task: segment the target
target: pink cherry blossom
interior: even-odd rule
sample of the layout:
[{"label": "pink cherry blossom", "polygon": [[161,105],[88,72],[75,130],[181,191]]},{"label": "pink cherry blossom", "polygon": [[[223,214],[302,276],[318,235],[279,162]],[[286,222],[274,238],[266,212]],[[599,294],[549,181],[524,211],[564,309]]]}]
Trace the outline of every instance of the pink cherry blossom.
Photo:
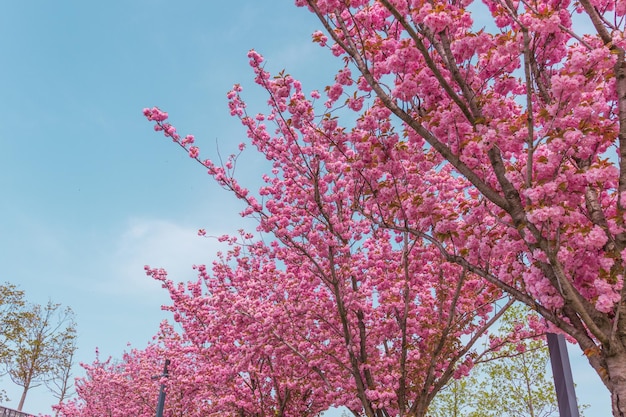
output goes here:
[{"label": "pink cherry blossom", "polygon": [[[271,237],[266,245],[247,238],[229,239],[231,246],[221,262],[201,272],[201,279],[186,290],[163,281],[173,300],[172,308],[197,346],[214,335],[202,331],[213,320],[239,320],[228,343],[251,349],[235,362],[248,372],[294,388],[288,369],[306,369],[322,381],[311,388],[324,404],[343,405],[361,414],[425,415],[429,398],[415,396],[416,392],[434,392],[438,380],[467,374],[474,357],[462,342],[484,330],[497,310],[492,303],[505,293],[539,312],[551,329],[567,333],[588,355],[589,361],[612,394],[613,415],[626,414],[625,293],[622,286],[626,257],[626,154],[626,94],[625,7],[619,2],[603,0],[516,2],[485,0],[493,25],[478,24],[469,2],[298,0],[296,5],[307,8],[318,18],[325,32],[315,32],[312,39],[343,61],[337,74],[329,76],[325,103],[285,72],[273,75],[263,67],[263,56],[252,50],[248,55],[255,82],[268,92],[268,110],[263,117],[249,116],[240,85],[227,94],[229,111],[242,122],[251,145],[272,164],[258,193],[248,189],[233,176],[234,159],[218,165],[207,159],[203,164],[212,178],[246,204],[242,214],[258,220],[258,232]],[[158,108],[144,109],[144,116],[194,158],[198,157]],[[261,373],[261,365],[243,360],[252,356],[276,367],[276,376]],[[223,305],[207,295],[219,292],[228,301]],[[440,357],[428,349],[441,340]],[[576,13],[589,25],[573,24]]]}]

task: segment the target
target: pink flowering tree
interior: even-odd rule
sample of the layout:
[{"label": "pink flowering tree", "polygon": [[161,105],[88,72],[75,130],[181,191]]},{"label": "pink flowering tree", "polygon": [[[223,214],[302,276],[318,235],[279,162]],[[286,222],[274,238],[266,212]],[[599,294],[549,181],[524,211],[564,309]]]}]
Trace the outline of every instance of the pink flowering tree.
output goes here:
[{"label": "pink flowering tree", "polygon": [[[167,389],[167,405],[164,416],[188,416],[197,417],[209,415],[208,401],[210,397],[196,388],[204,385],[197,380],[204,377],[196,372],[198,364],[194,356],[170,326],[164,323],[158,337],[144,349],[131,349],[119,360],[108,359],[103,361],[96,354],[96,360],[91,364],[81,364],[85,371],[85,376],[76,379],[76,397],[55,407],[56,416],[65,417],[77,417],[98,416],[121,417],[130,415],[144,417],[153,417],[156,412],[160,384],[165,382]],[[169,378],[161,378],[164,362],[170,358],[174,358],[169,368]]]},{"label": "pink flowering tree", "polygon": [[[164,417],[197,417],[220,416],[258,417],[312,416],[329,407],[311,395],[312,380],[309,384],[295,384],[299,379],[311,377],[298,368],[283,368],[276,371],[273,362],[278,359],[260,351],[269,349],[265,345],[252,348],[249,342],[236,345],[227,343],[217,335],[228,334],[233,328],[217,326],[212,328],[215,333],[212,339],[208,338],[202,343],[192,343],[198,336],[192,333],[178,333],[165,321],[159,333],[145,349],[131,349],[118,361],[97,359],[91,364],[81,364],[87,375],[76,380],[76,398],[54,407],[58,417],[89,417],[94,416],[125,417],[130,415],[141,417],[155,417],[160,387],[164,383],[166,394],[164,412]],[[162,376],[163,367],[166,358],[170,360],[167,379]],[[150,271],[157,276],[164,280],[163,271]],[[221,317],[219,323],[224,324],[229,318]]]},{"label": "pink flowering tree", "polygon": [[[379,416],[389,415],[424,416],[431,399],[451,378],[464,376],[485,352],[474,348],[484,331],[499,315],[491,311],[500,295],[455,265],[438,261],[439,254],[414,248],[410,253],[392,249],[389,239],[370,239],[366,244],[368,253],[341,253],[338,247],[326,247],[328,258],[314,257],[312,248],[308,247],[305,254],[298,253],[293,247],[239,242],[221,261],[214,263],[212,275],[201,265],[198,282],[177,285],[165,279],[162,270],[149,271],[169,289],[173,304],[170,309],[208,362],[216,365],[210,373],[213,383],[222,390],[221,400],[227,410],[235,403],[240,410],[263,410],[264,392],[273,391],[281,416],[317,415],[307,411],[322,411],[331,406],[346,406],[356,415]],[[281,407],[283,398],[310,399],[289,405],[306,406],[305,410]],[[504,341],[494,340],[492,348],[500,347]]]},{"label": "pink flowering tree", "polygon": [[[436,151],[423,152],[423,141],[405,141],[389,120],[389,111],[380,107],[358,119],[353,129],[342,128],[324,106],[317,117],[315,106],[320,94],[314,91],[308,98],[299,82],[283,73],[273,77],[263,69],[261,56],[252,50],[249,55],[258,82],[269,94],[270,113],[249,117],[238,85],[228,94],[231,113],[240,119],[252,144],[272,163],[272,172],[261,176],[265,184],[254,194],[240,184],[233,175],[238,158],[232,155],[221,165],[202,159],[193,135],[181,136],[168,121],[168,115],[157,108],[143,110],[146,117],[206,169],[217,182],[246,203],[242,215],[256,218],[264,240],[255,240],[252,234],[220,238],[233,246],[211,269],[199,265],[199,281],[176,285],[160,269],[147,270],[169,290],[173,304],[169,308],[191,342],[215,361],[228,361],[230,371],[223,375],[212,373],[218,385],[233,393],[231,386],[241,386],[235,395],[224,393],[225,402],[237,401],[240,409],[256,409],[264,381],[275,395],[317,399],[319,408],[309,405],[307,410],[321,410],[329,406],[345,406],[358,416],[424,416],[433,397],[451,378],[463,376],[489,350],[543,330],[537,323],[505,340],[494,339],[485,347],[478,342],[511,302],[499,289],[465,266],[449,260],[438,241],[425,235],[429,230],[442,239],[451,235],[480,250],[507,232],[490,213],[490,208],[467,194],[476,196],[467,180],[453,173]],[[517,264],[518,252],[505,247],[474,257],[491,263],[495,269]]]},{"label": "pink flowering tree", "polygon": [[[312,38],[346,63],[327,90],[326,112],[314,111],[319,93],[306,98],[298,82],[283,74],[273,79],[263,70],[260,55],[250,54],[258,83],[270,92],[271,115],[249,117],[236,89],[229,95],[232,114],[240,116],[254,145],[275,164],[274,176],[267,176],[261,202],[232,178],[233,158],[221,166],[202,160],[215,179],[248,203],[245,215],[258,215],[261,231],[273,233],[283,245],[305,251],[315,248],[311,259],[326,259],[320,270],[342,270],[334,260],[345,261],[333,251],[348,249],[360,232],[359,250],[365,250],[365,240],[388,234],[392,249],[410,253],[413,249],[436,251],[455,279],[477,276],[538,311],[555,330],[562,331],[578,342],[611,394],[614,416],[626,415],[626,311],[623,281],[626,252],[623,191],[626,187],[626,113],[625,12],[623,1],[485,1],[484,6],[467,1],[377,1],[297,0],[297,5],[309,8],[325,27]],[[200,153],[190,136],[181,139],[156,108],[145,114],[197,159]],[[333,110],[344,106],[342,116],[354,111],[354,129],[339,128]],[[473,23],[472,10],[492,18],[487,26]],[[278,125],[275,137],[264,128],[267,120]],[[311,233],[304,239],[295,239],[303,229]]]},{"label": "pink flowering tree", "polygon": [[[346,63],[327,90],[329,108],[345,104],[356,113],[357,120],[370,120],[370,128],[386,123],[395,126],[403,146],[412,150],[400,158],[408,174],[416,171],[429,182],[464,181],[463,199],[456,210],[438,193],[424,195],[408,176],[407,194],[395,193],[396,182],[379,182],[378,193],[396,194],[384,202],[365,201],[361,212],[375,223],[431,242],[448,262],[463,267],[536,310],[553,326],[576,340],[611,393],[613,416],[626,416],[626,291],[623,284],[626,255],[625,209],[626,205],[626,2],[610,0],[538,0],[534,1],[486,0],[481,5],[470,1],[340,0],[296,0],[297,5],[306,7],[318,17],[325,30],[314,34],[314,39]],[[382,171],[381,178],[396,175],[378,148],[383,139],[373,134],[368,140],[371,150],[354,140],[352,150],[359,155],[346,155],[344,161],[359,161],[373,153],[372,164]],[[435,152],[441,160],[427,167],[418,160]],[[407,223],[406,216],[424,222],[417,227]],[[379,212],[367,203],[386,205]],[[395,206],[398,215],[384,217]],[[504,255],[508,260],[505,264],[496,260]],[[473,234],[466,227],[482,229]]]},{"label": "pink flowering tree", "polygon": [[[250,54],[257,82],[270,93],[271,114],[249,117],[236,87],[229,95],[232,114],[241,118],[254,145],[275,165],[259,195],[254,196],[232,177],[235,157],[220,166],[200,159],[191,135],[181,139],[159,109],[146,110],[146,116],[203,164],[214,178],[248,204],[244,214],[258,216],[261,232],[272,233],[288,251],[271,255],[285,265],[288,257],[298,252],[331,277],[355,267],[352,256],[367,258],[363,271],[371,265],[388,274],[394,267],[370,262],[369,240],[389,239],[389,254],[379,258],[400,265],[398,276],[380,281],[383,289],[404,274],[409,292],[391,291],[409,299],[408,306],[421,305],[410,290],[434,285],[437,270],[461,285],[478,277],[536,310],[552,327],[576,340],[610,392],[614,416],[626,416],[626,308],[623,282],[626,253],[624,218],[626,179],[626,119],[625,2],[600,0],[529,1],[489,0],[480,5],[470,1],[326,0],[297,0],[296,4],[310,9],[325,28],[312,37],[346,63],[326,90],[325,111],[316,110],[321,94],[305,95],[299,83],[283,73],[272,79],[263,69],[260,55]],[[371,287],[374,310],[384,311],[377,284],[371,284],[367,273],[345,275],[346,289],[327,284],[341,323],[339,295],[348,294],[350,279],[356,279],[352,292]],[[410,254],[425,251],[430,255],[401,265],[390,253]],[[355,313],[354,329],[370,313],[364,308],[347,308],[346,313]],[[435,266],[427,281],[415,284],[416,271]],[[334,113],[339,108],[354,128],[341,128]],[[367,381],[365,363],[352,377]],[[409,323],[418,313],[407,306],[405,320]],[[403,411],[398,388],[394,402],[400,415]],[[490,22],[474,23],[472,12]],[[275,123],[276,131],[268,132],[266,122]],[[348,347],[348,358],[359,350]],[[368,285],[358,282],[365,275]]]},{"label": "pink flowering tree", "polygon": [[[196,387],[194,399],[208,404],[207,409],[216,415],[229,415],[245,417],[261,417],[316,416],[330,406],[319,392],[323,382],[312,369],[295,366],[288,348],[273,337],[272,318],[265,303],[271,304],[269,297],[276,296],[259,284],[261,279],[255,275],[239,287],[230,283],[238,278],[230,275],[224,267],[217,268],[225,274],[219,274],[220,280],[210,281],[205,267],[199,266],[199,281],[187,285],[175,284],[167,279],[166,271],[159,269],[147,269],[148,273],[158,280],[169,290],[173,303],[168,309],[174,313],[174,319],[182,325],[182,336],[187,341],[183,357],[192,358],[193,383]],[[174,349],[170,349],[173,362],[179,356]],[[212,286],[204,293],[204,281]],[[250,265],[256,265],[256,259],[250,259]],[[240,298],[236,288],[246,296]],[[248,260],[242,259],[242,265]]]},{"label": "pink flowering tree", "polygon": [[101,361],[98,356],[92,364],[81,364],[87,376],[76,379],[76,397],[56,407],[56,415],[65,417],[92,416],[97,415],[114,417],[125,415],[129,412],[139,416],[154,415],[158,390],[158,382],[150,381],[150,376],[158,374],[157,365],[154,359],[142,362],[144,369],[149,367],[148,374],[140,378],[141,370],[134,368],[140,356],[146,359],[144,355],[138,355],[139,351],[132,351],[125,354],[122,360],[118,363],[112,362],[111,358],[105,361]]}]

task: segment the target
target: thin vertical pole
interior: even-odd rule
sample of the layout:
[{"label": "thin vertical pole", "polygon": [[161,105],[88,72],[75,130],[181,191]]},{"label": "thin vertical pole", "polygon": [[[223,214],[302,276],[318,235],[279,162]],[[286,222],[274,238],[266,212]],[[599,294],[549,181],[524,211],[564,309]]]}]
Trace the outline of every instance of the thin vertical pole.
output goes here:
[{"label": "thin vertical pole", "polygon": [[[163,417],[164,405],[166,392],[165,394],[165,385],[163,381],[160,386],[160,390],[159,395],[157,408],[156,417]],[[170,360],[166,359],[162,376],[160,377],[165,378],[169,377],[168,370],[168,365],[170,364]]]},{"label": "thin vertical pole", "polygon": [[552,369],[560,417],[579,417],[579,413],[577,403],[572,373],[567,350],[566,342],[564,336],[560,334],[547,333],[547,341],[549,350]]}]

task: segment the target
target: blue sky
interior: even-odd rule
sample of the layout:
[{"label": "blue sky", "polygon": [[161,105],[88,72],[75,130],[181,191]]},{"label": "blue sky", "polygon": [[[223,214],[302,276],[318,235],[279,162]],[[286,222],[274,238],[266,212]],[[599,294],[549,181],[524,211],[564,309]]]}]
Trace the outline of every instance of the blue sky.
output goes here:
[{"label": "blue sky", "polygon": [[[143,0],[115,0],[106,2],[33,0],[28,2],[4,2],[0,16],[0,212],[0,282],[12,282],[25,290],[30,301],[44,304],[49,299],[73,307],[79,324],[78,361],[92,362],[96,346],[103,356],[119,356],[129,343],[140,348],[154,335],[164,315],[159,307],[168,302],[165,292],[144,274],[143,265],[165,267],[176,280],[194,279],[192,263],[209,263],[218,246],[213,240],[198,238],[195,231],[204,227],[209,235],[218,235],[254,225],[243,222],[238,213],[242,206],[217,186],[173,144],[154,132],[141,113],[142,108],[156,105],[167,111],[181,134],[194,133],[205,155],[215,157],[217,144],[222,154],[231,153],[246,136],[238,121],[229,116],[225,94],[234,83],[241,83],[253,113],[264,110],[264,93],[253,85],[246,53],[251,47],[265,55],[270,71],[285,70],[303,81],[306,90],[323,89],[340,63],[310,41],[310,33],[321,27],[312,14],[284,0],[232,0],[228,2]],[[610,414],[608,395],[576,346],[570,349],[580,401],[592,405],[585,414],[592,417]],[[33,413],[48,412],[52,400],[41,387],[31,390],[24,409]],[[249,150],[244,160],[248,175],[258,172],[264,164]],[[13,400],[6,406],[16,406],[20,391],[4,376],[0,383]]]}]

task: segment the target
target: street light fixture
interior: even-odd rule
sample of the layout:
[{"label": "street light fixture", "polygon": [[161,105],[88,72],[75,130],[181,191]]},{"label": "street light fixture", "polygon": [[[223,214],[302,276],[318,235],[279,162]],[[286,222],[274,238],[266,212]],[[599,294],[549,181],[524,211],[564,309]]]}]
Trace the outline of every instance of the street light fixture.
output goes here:
[{"label": "street light fixture", "polygon": [[547,340],[554,380],[560,417],[579,417],[579,414],[575,392],[574,384],[567,349],[566,342],[564,336],[560,334],[548,333]]},{"label": "street light fixture", "polygon": [[[166,392],[165,394],[165,384],[163,381],[160,386],[160,389],[156,414],[156,417],[163,417],[164,405]],[[152,378],[166,378],[169,376],[168,371],[168,365],[170,364],[170,360],[166,359],[162,375],[154,377]]]}]

